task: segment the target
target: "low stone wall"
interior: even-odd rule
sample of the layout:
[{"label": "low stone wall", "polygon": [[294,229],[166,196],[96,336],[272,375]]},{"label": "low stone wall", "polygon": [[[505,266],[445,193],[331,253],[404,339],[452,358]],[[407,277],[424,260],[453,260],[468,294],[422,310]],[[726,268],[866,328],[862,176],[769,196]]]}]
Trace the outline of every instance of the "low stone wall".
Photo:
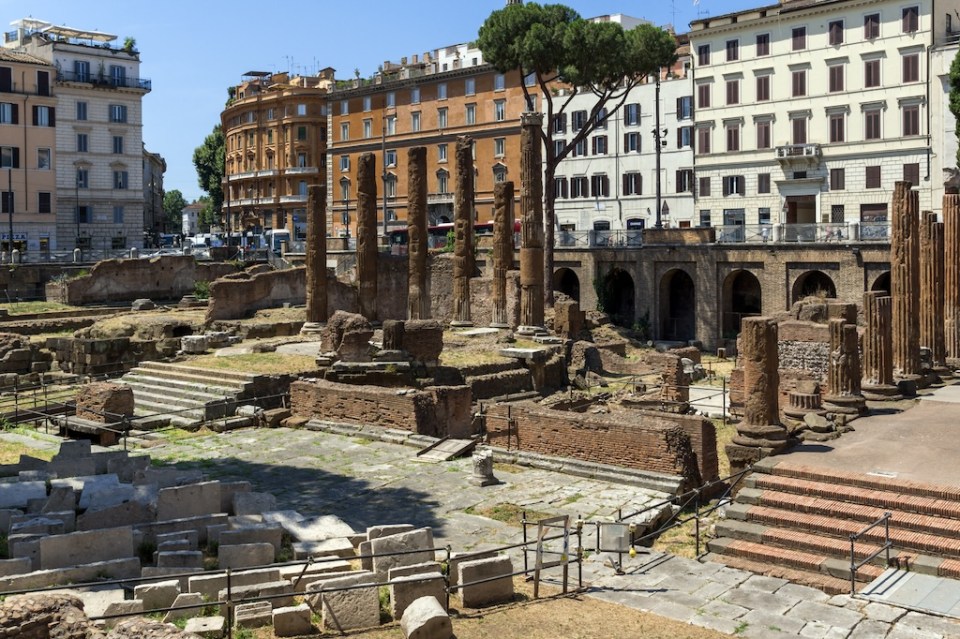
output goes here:
[{"label": "low stone wall", "polygon": [[294,381],[290,387],[290,409],[293,414],[311,419],[361,424],[375,424],[382,427],[403,430],[430,436],[463,438],[471,436],[471,399],[469,386],[434,386],[421,390],[411,389],[401,393],[395,388],[345,384],[316,379]]},{"label": "low stone wall", "polygon": [[107,373],[128,371],[137,365],[142,361],[155,360],[162,358],[162,353],[158,351],[158,341],[135,341],[125,337],[112,339],[48,338],[45,345],[47,349],[53,352],[53,356],[62,371],[80,375],[102,375]]},{"label": "low stone wall", "polygon": [[778,323],[778,337],[779,369],[792,369],[808,371],[821,380],[826,379],[829,362],[830,341],[828,325],[796,321],[787,321]]},{"label": "low stone wall", "polygon": [[664,228],[658,229],[654,228],[644,229],[643,234],[643,244],[690,244],[694,245],[711,244],[715,242],[716,229],[709,227],[699,227],[695,228]]},{"label": "low stone wall", "polygon": [[285,302],[294,305],[304,304],[306,295],[306,268],[296,268],[255,274],[251,277],[229,277],[216,280],[210,284],[210,297],[205,316],[207,322],[245,317],[260,309],[282,306]]},{"label": "low stone wall", "polygon": [[[568,457],[585,461],[608,464],[685,477],[686,488],[697,486],[717,475],[716,445],[711,423],[705,419],[682,416],[671,416],[645,411],[603,416],[555,411],[527,403],[489,405],[487,412],[486,426],[488,440],[493,445],[505,448],[511,448],[553,456]],[[514,424],[508,431],[507,420],[508,410]]]}]

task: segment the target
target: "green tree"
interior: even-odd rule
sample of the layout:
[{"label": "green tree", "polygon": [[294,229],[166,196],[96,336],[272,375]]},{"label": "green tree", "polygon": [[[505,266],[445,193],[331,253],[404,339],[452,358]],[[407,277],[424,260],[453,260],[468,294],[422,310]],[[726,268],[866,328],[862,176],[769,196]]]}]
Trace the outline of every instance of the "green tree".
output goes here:
[{"label": "green tree", "polygon": [[163,209],[168,225],[178,232],[182,229],[182,211],[188,205],[180,190],[175,189],[164,193],[163,202]]},{"label": "green tree", "polygon": [[193,156],[193,162],[197,171],[199,186],[209,195],[209,210],[205,209],[211,224],[218,224],[223,200],[222,180],[225,174],[225,144],[221,125],[217,124],[213,130],[195,150]]},{"label": "green tree", "polygon": [[[949,107],[951,112],[959,124],[954,131],[960,143],[960,52],[957,53],[950,67],[949,76],[950,89],[949,94]],[[957,165],[960,166],[960,148],[958,148],[957,157]]]},{"label": "green tree", "polygon": [[[594,98],[586,123],[562,149],[556,149],[541,129],[540,134],[543,143],[545,240],[544,262],[545,300],[548,306],[553,306],[552,274],[554,269],[555,192],[554,179],[558,164],[580,143],[623,106],[630,90],[663,67],[668,67],[676,61],[676,41],[672,34],[650,24],[643,24],[626,31],[618,23],[585,21],[571,8],[558,4],[542,5],[530,2],[509,5],[492,13],[480,28],[477,44],[485,60],[502,73],[518,70],[523,78],[533,75],[534,86],[528,87],[525,81],[520,83],[529,104],[532,89],[540,94],[548,132],[555,118],[564,117],[574,97],[581,94],[592,94]],[[556,90],[562,87],[570,90],[562,92]]]},{"label": "green tree", "polygon": [[211,198],[207,195],[203,195],[195,202],[203,205],[198,214],[198,224],[200,232],[205,233],[210,232],[211,226],[219,225],[219,209],[214,209]]}]

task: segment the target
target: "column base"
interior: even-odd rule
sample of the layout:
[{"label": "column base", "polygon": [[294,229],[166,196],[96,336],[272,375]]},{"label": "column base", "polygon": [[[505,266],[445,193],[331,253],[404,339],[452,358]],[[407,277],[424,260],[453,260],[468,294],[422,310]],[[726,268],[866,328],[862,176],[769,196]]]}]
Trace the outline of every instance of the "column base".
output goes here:
[{"label": "column base", "polygon": [[738,424],[737,433],[731,441],[739,446],[771,449],[771,454],[775,454],[787,448],[791,442],[787,429],[780,425],[752,425]]},{"label": "column base", "polygon": [[305,322],[301,328],[300,333],[302,335],[320,335],[323,331],[325,327],[325,323],[315,322]]},{"label": "column base", "polygon": [[866,412],[865,397],[856,395],[849,396],[825,396],[823,399],[823,408],[827,413],[840,414],[850,416],[854,415],[858,416]]},{"label": "column base", "polygon": [[493,322],[492,322],[488,325],[492,328],[504,329],[508,329],[512,327],[509,323]]},{"label": "column base", "polygon": [[454,320],[450,322],[450,327],[460,328],[464,328],[473,327],[474,323],[471,321],[458,320]]},{"label": "column base", "polygon": [[537,326],[522,325],[517,327],[516,332],[517,335],[528,336],[532,336],[536,335],[547,334],[546,328]]},{"label": "column base", "polygon": [[904,399],[898,386],[892,385],[876,384],[878,385],[862,385],[861,390],[864,399],[871,401],[898,401]]}]

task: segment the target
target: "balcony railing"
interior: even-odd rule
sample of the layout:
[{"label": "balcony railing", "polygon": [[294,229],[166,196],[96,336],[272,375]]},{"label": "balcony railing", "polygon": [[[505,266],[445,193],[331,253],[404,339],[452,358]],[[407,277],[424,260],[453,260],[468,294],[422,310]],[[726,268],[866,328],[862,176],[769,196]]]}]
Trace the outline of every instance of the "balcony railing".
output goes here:
[{"label": "balcony railing", "polygon": [[723,244],[805,243],[874,242],[888,242],[890,237],[890,222],[851,222],[849,223],[793,224],[725,225],[716,227],[716,242]]},{"label": "balcony railing", "polygon": [[279,197],[280,203],[306,203],[307,199],[307,195],[284,195]]},{"label": "balcony railing", "polygon": [[313,174],[318,173],[319,170],[318,167],[291,167],[284,170],[287,175],[304,174]]},{"label": "balcony railing", "polygon": [[637,248],[642,246],[642,230],[593,230],[573,231],[561,230],[555,234],[555,246],[565,248]]},{"label": "balcony railing", "polygon": [[776,157],[779,163],[784,166],[794,166],[798,165],[805,166],[814,166],[818,164],[822,154],[820,144],[794,144],[776,147]]},{"label": "balcony railing", "polygon": [[91,73],[68,71],[58,71],[56,78],[58,82],[71,82],[91,84],[97,86],[116,88],[127,88],[138,89],[149,91],[152,89],[152,82],[148,79],[132,77],[116,77]]}]

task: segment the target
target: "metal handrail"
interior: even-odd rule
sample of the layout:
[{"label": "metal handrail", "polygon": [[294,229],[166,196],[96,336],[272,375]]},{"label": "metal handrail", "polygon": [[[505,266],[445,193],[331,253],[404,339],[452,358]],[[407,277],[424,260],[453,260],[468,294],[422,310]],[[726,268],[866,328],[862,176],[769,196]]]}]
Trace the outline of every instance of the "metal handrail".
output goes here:
[{"label": "metal handrail", "polygon": [[[893,544],[890,540],[889,527],[889,523],[892,516],[892,512],[885,512],[883,516],[859,531],[850,535],[850,575],[851,595],[855,594],[856,588],[856,574],[859,569],[883,552],[886,552],[886,564],[889,565],[890,561],[890,550]],[[884,524],[885,532],[885,544],[859,562],[856,562],[855,555],[855,544],[858,539],[880,524]]]}]

